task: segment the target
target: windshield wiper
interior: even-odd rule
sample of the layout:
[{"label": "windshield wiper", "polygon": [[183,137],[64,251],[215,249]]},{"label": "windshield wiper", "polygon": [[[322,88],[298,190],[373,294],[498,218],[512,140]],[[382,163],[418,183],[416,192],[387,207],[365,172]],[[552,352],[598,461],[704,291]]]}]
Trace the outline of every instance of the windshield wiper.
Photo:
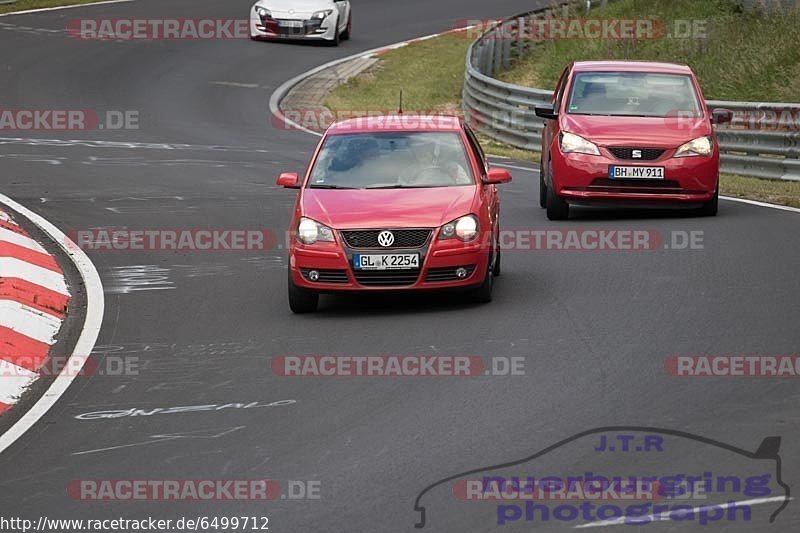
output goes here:
[{"label": "windshield wiper", "polygon": [[448,187],[452,185],[408,185],[394,184],[396,185],[391,185],[370,187],[366,187],[367,190],[374,189],[390,189],[413,188],[435,188]]},{"label": "windshield wiper", "polygon": [[309,185],[308,189],[309,188],[316,189],[358,189],[355,187],[350,187],[337,185],[327,184],[317,184],[313,185]]}]

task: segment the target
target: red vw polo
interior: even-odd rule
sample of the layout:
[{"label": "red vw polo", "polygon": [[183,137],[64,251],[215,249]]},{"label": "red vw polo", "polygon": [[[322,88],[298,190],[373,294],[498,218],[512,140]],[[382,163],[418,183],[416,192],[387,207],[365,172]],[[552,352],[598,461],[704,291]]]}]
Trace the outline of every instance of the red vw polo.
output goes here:
[{"label": "red vw polo", "polygon": [[303,178],[294,173],[282,173],[277,182],[280,186],[299,189],[290,228],[288,294],[290,309],[297,314],[316,311],[320,293],[347,291],[419,291],[463,288],[472,289],[477,301],[490,301],[494,276],[500,272],[499,227],[500,199],[495,185],[512,180],[506,169],[490,168],[474,134],[458,117],[400,115],[351,119],[333,124],[323,136]]},{"label": "red vw polo", "polygon": [[542,136],[542,159],[540,177],[540,202],[550,220],[568,219],[570,205],[623,205],[696,208],[701,215],[716,215],[718,199],[719,153],[710,115],[695,75],[688,66],[664,63],[629,61],[588,61],[571,63],[562,73],[550,106],[536,106],[535,113],[547,121]]}]

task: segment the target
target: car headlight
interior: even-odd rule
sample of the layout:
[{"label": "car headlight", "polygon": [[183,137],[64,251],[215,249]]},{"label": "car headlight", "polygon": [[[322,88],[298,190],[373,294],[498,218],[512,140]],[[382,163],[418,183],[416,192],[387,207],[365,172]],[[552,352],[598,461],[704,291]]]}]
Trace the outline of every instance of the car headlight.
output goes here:
[{"label": "car headlight", "polygon": [[705,137],[700,137],[690,141],[680,146],[676,151],[674,157],[703,156],[710,156],[712,152],[712,142],[710,137],[704,136]]},{"label": "car headlight", "polygon": [[461,217],[446,224],[441,228],[438,239],[443,240],[457,238],[463,241],[470,241],[477,237],[479,224],[477,218],[473,215],[467,215]]},{"label": "car headlight", "polygon": [[334,238],[332,229],[311,219],[302,216],[298,225],[297,232],[297,238],[305,244],[312,244],[316,242],[333,242]]},{"label": "car headlight", "polygon": [[321,20],[325,18],[333,13],[333,10],[329,9],[327,10],[323,10],[313,13],[311,18]]},{"label": "car headlight", "polygon": [[593,143],[577,135],[568,132],[564,132],[561,134],[560,145],[561,151],[565,153],[580,153],[592,155],[600,155],[599,148]]},{"label": "car headlight", "polygon": [[260,17],[265,18],[271,18],[272,16],[270,11],[265,8],[259,6],[255,6],[255,10]]}]

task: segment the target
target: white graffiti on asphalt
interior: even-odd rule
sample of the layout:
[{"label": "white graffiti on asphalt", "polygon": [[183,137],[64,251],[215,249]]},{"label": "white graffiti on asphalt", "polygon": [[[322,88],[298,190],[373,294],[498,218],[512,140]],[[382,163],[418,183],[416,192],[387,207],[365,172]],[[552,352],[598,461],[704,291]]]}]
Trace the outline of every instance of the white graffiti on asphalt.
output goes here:
[{"label": "white graffiti on asphalt", "polygon": [[85,413],[75,416],[75,418],[80,420],[111,419],[126,417],[145,416],[150,416],[158,414],[171,414],[206,411],[219,411],[225,409],[247,409],[261,407],[277,407],[296,403],[296,400],[280,400],[266,404],[262,404],[258,402],[243,403],[216,404],[160,408],[146,409],[134,408],[123,410],[114,410],[100,411]]}]

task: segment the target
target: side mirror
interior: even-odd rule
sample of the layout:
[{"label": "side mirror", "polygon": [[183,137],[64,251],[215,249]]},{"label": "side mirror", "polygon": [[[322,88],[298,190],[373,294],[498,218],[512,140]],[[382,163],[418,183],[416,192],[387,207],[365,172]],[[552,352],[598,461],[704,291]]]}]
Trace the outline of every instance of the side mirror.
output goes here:
[{"label": "side mirror", "polygon": [[544,119],[553,120],[558,118],[558,114],[552,105],[546,105],[542,106],[535,106],[534,110],[537,117],[544,118]]},{"label": "side mirror", "polygon": [[723,108],[716,108],[711,111],[711,118],[712,124],[720,125],[724,124],[728,124],[732,122],[734,112],[731,110]]},{"label": "side mirror", "polygon": [[297,173],[281,173],[276,182],[277,185],[282,187],[296,189],[300,188],[299,181],[299,177]]},{"label": "side mirror", "polygon": [[484,183],[489,184],[496,184],[507,183],[512,181],[512,177],[510,173],[507,169],[499,168],[490,168],[484,181]]}]

